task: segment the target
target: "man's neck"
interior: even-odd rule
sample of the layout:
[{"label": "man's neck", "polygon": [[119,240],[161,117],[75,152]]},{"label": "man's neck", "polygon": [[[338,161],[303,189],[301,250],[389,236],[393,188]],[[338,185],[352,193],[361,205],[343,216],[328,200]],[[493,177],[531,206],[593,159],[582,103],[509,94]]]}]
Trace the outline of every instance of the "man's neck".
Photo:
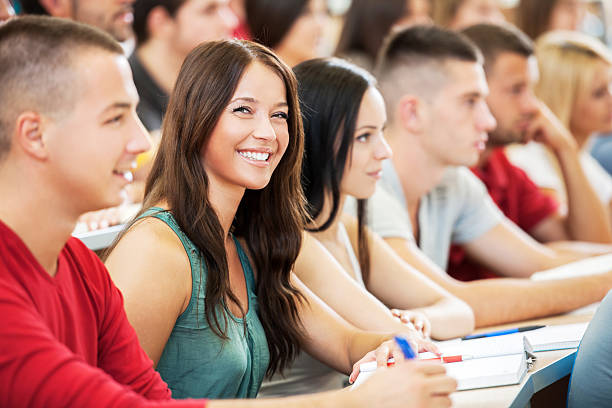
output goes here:
[{"label": "man's neck", "polygon": [[151,39],[144,44],[135,51],[140,61],[148,73],[161,88],[168,94],[172,92],[181,67],[184,59],[182,55],[177,54],[175,50],[161,41]]},{"label": "man's neck", "polygon": [[439,161],[429,155],[422,147],[414,136],[410,134],[397,132],[390,129],[387,132],[388,140],[394,154],[392,160],[394,167],[399,179],[404,195],[407,207],[410,209],[416,209],[421,198],[434,188],[441,180],[447,167]]},{"label": "man's neck", "polygon": [[37,181],[37,177],[32,177],[22,173],[10,175],[5,171],[0,174],[0,220],[18,235],[44,269],[53,277],[56,273],[58,257],[74,229],[79,216],[78,212],[71,212],[61,206],[67,201],[51,193],[48,187]]},{"label": "man's neck", "polygon": [[487,147],[480,155],[478,161],[474,167],[478,169],[482,170],[488,162],[491,155],[493,151],[493,147],[491,147],[487,146]]}]

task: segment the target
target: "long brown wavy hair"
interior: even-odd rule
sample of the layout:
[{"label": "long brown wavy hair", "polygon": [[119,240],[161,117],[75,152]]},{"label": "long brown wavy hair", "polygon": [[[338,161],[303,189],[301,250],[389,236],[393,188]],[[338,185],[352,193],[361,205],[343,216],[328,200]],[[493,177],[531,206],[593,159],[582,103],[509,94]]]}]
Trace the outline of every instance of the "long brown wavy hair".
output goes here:
[{"label": "long brown wavy hair", "polygon": [[284,82],[288,107],[289,142],[284,154],[266,187],[259,190],[246,190],[232,225],[232,234],[245,240],[257,274],[256,293],[259,300],[259,316],[267,337],[270,354],[269,376],[284,369],[297,355],[304,335],[298,312],[298,304],[304,300],[302,294],[290,284],[290,274],[300,249],[306,216],[305,201],[300,182],[303,148],[303,131],[297,95],[297,83],[292,71],[268,48],[249,41],[232,40],[205,43],[195,48],[186,58],[180,71],[162,126],[162,140],[146,184],[143,211],[162,201],[166,201],[172,214],[182,230],[199,249],[207,267],[205,294],[205,317],[213,331],[221,338],[227,339],[226,330],[229,312],[225,301],[232,302],[244,311],[229,285],[229,272],[222,228],[218,217],[208,198],[209,179],[201,163],[203,148],[208,141],[222,113],[231,100],[246,68],[254,62],[261,63],[277,74]]}]

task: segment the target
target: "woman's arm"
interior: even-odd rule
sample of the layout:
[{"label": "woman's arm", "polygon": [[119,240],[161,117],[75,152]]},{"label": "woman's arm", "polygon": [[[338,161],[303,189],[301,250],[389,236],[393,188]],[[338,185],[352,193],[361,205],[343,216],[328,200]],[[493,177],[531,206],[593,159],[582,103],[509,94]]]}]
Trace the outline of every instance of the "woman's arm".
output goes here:
[{"label": "woman's arm", "polygon": [[[370,263],[370,277],[367,283],[368,290],[388,306],[396,309],[420,312],[426,316],[431,324],[431,336],[438,339],[444,339],[461,336],[470,333],[474,328],[474,315],[472,309],[464,302],[447,291],[401,259],[385,241],[376,234],[366,229],[369,239]],[[342,219],[351,240],[352,247],[357,248],[357,219],[348,215],[343,215]]]},{"label": "woman's arm", "polygon": [[172,230],[163,222],[154,218],[146,218],[133,225],[116,246],[106,261],[106,265],[113,280],[124,296],[124,306],[130,323],[136,331],[141,345],[156,366],[177,319],[186,308],[190,300],[192,279],[189,260],[180,240]]},{"label": "woman's arm", "polygon": [[348,322],[358,328],[371,331],[400,332],[410,329],[394,317],[389,309],[365,289],[356,283],[322,244],[308,233],[305,233],[301,249],[294,267],[294,271],[297,276],[316,296]]}]

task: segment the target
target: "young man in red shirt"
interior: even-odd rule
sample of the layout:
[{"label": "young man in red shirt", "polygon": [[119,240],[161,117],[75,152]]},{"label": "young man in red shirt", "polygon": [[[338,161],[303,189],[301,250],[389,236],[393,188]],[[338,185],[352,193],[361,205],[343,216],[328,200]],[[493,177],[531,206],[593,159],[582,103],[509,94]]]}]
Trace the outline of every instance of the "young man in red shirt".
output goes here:
[{"label": "young man in red shirt", "polygon": [[[488,134],[487,146],[472,170],[485,184],[493,200],[510,220],[538,241],[545,243],[561,241],[582,241],[608,244],[612,242],[612,234],[607,209],[602,205],[583,172],[579,157],[579,150],[573,137],[548,108],[534,95],[533,90],[538,78],[538,69],[532,41],[518,29],[510,25],[477,24],[461,31],[480,48],[484,57],[484,67],[489,89],[486,101],[497,123],[496,128]],[[523,170],[510,163],[503,148],[511,143],[523,143],[534,139],[548,145],[555,154],[563,172],[569,199],[566,215],[559,211],[559,204],[554,198],[540,190]],[[466,258],[461,246],[453,246],[449,261],[449,274],[461,280],[471,280],[499,276]]]}]

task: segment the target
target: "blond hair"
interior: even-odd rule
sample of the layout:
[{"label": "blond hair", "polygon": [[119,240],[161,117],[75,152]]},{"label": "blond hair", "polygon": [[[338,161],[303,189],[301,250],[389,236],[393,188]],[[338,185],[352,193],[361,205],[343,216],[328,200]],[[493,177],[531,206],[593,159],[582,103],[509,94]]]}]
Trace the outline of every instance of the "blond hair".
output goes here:
[{"label": "blond hair", "polygon": [[535,49],[540,71],[540,79],[535,90],[537,95],[555,114],[565,126],[569,128],[571,115],[577,97],[590,85],[593,80],[598,60],[612,65],[612,52],[598,39],[582,33],[571,31],[552,31],[541,36],[536,43]]}]

